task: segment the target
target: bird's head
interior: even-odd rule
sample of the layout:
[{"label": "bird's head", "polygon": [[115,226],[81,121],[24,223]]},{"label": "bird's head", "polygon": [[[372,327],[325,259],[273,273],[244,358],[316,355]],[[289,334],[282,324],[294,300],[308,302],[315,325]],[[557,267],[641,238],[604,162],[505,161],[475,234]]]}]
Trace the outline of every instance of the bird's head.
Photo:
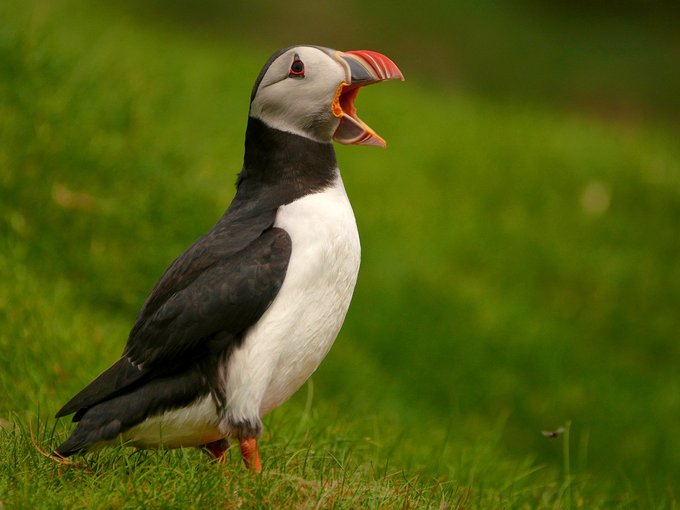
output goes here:
[{"label": "bird's head", "polygon": [[276,52],[265,65],[257,79],[251,97],[250,116],[259,120],[274,128],[306,137],[321,142],[337,141],[346,144],[372,145],[386,147],[385,141],[367,125],[357,117],[354,103],[360,87],[390,79],[404,79],[400,70],[388,57],[376,52],[364,50],[343,52],[316,46],[296,46]]}]

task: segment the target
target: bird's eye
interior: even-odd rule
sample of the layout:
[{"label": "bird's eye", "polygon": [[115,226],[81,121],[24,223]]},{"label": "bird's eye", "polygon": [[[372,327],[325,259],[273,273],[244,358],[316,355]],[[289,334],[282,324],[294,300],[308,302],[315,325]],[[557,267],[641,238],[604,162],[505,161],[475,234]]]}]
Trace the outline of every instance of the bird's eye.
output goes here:
[{"label": "bird's eye", "polygon": [[293,62],[290,67],[289,76],[291,78],[304,78],[305,74],[304,69],[304,64],[297,53],[296,55],[295,53]]}]

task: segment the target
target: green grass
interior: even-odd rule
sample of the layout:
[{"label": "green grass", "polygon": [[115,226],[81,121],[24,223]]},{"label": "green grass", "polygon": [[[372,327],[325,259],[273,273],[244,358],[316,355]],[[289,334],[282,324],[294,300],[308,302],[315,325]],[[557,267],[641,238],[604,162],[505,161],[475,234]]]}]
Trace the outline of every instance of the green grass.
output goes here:
[{"label": "green grass", "polygon": [[434,0],[395,3],[389,0],[344,0],[341,7],[330,2],[258,0],[256,13],[245,3],[204,0],[199,8],[192,0],[119,0],[116,4],[119,9],[151,26],[165,26],[174,31],[185,31],[199,37],[221,40],[250,41],[282,47],[302,40],[342,48],[369,47],[399,55],[399,66],[412,78],[416,72],[432,86],[436,83],[455,86],[495,100],[546,106],[563,111],[574,111],[633,124],[656,119],[680,127],[680,68],[677,64],[680,41],[680,10],[677,2],[632,0],[568,1],[543,2],[532,0],[453,2]]},{"label": "green grass", "polygon": [[[0,505],[9,508],[52,507],[227,507],[678,508],[675,480],[680,479],[680,377],[677,372],[680,295],[680,152],[675,131],[650,122],[625,127],[516,103],[493,101],[431,85],[423,74],[363,91],[358,105],[362,117],[390,142],[388,151],[339,146],[338,156],[362,235],[363,264],[354,301],[339,340],[309,386],[265,419],[262,476],[249,476],[235,454],[223,468],[196,450],[141,452],[119,447],[75,459],[74,466],[62,467],[41,455],[67,436],[71,424],[51,418],[60,405],[118,356],[140,304],[167,264],[215,221],[229,202],[240,163],[250,85],[272,48],[198,37],[109,8],[101,18],[88,2],[35,2],[0,5],[0,454]],[[569,431],[553,440],[540,433],[561,426]]]}]

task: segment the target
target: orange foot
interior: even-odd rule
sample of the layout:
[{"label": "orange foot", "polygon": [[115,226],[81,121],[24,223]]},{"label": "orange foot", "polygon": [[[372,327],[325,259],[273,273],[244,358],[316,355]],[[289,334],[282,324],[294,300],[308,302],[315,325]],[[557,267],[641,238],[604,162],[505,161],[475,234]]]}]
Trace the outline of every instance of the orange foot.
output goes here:
[{"label": "orange foot", "polygon": [[257,439],[253,438],[241,439],[239,440],[241,452],[246,467],[258,473],[261,472],[261,466],[259,453],[257,443]]}]

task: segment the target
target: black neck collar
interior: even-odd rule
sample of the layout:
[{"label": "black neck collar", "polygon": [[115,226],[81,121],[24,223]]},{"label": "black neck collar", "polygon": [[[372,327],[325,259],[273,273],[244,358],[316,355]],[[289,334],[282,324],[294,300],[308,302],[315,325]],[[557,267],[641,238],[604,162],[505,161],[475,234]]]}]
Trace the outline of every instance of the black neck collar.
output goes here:
[{"label": "black neck collar", "polygon": [[323,190],[333,184],[337,175],[337,163],[332,143],[322,143],[294,134],[272,128],[260,120],[249,117],[246,131],[244,165],[237,182],[238,193],[248,195],[276,191],[276,195],[284,194],[286,203],[305,195]]}]

